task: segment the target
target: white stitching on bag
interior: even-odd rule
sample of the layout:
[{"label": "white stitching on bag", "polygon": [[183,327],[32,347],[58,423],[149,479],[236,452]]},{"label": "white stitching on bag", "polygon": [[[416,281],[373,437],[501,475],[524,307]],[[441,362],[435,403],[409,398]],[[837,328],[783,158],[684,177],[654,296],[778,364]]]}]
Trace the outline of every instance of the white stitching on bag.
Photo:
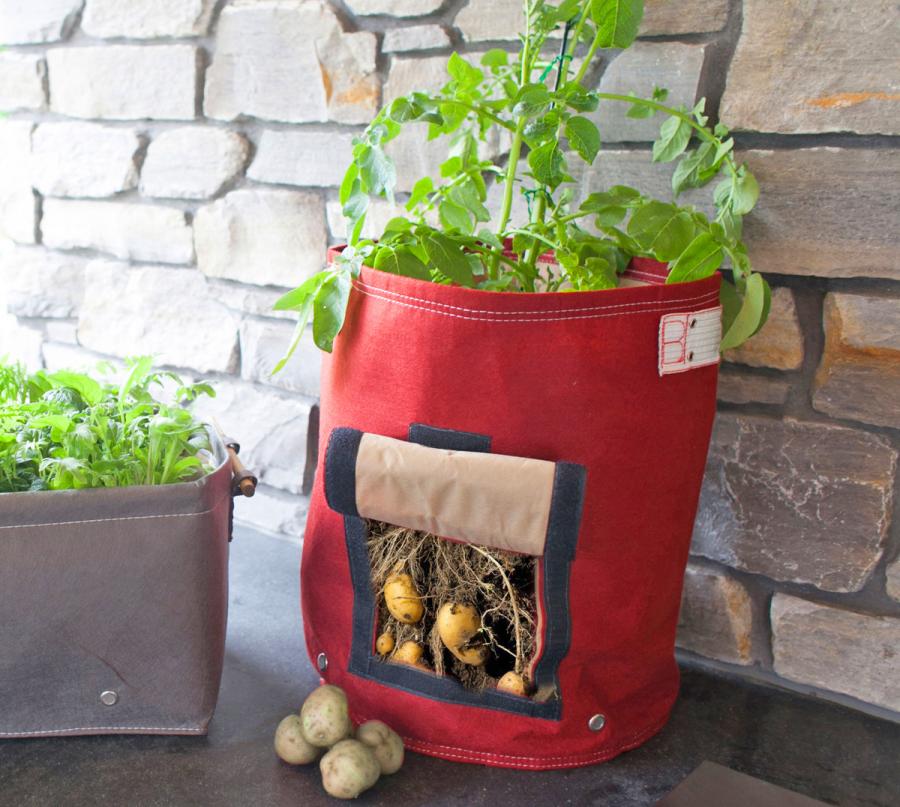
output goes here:
[{"label": "white stitching on bag", "polygon": [[707,292],[693,297],[654,301],[626,303],[614,305],[600,305],[576,308],[567,308],[550,311],[538,310],[504,311],[489,309],[468,308],[444,303],[404,294],[390,290],[370,285],[357,278],[355,285],[364,293],[363,288],[370,290],[370,296],[381,294],[389,295],[416,302],[468,313],[489,314],[512,316],[527,314],[547,316],[553,314],[560,314],[589,311],[608,310],[627,308],[642,308],[650,306],[665,304],[687,303],[718,296],[718,291]]},{"label": "white stitching on bag", "polygon": [[127,521],[146,520],[168,518],[184,518],[209,514],[215,510],[227,496],[223,496],[207,510],[190,513],[168,514],[161,514],[141,516],[115,517],[95,519],[62,521],[31,524],[8,525],[0,526],[0,530],[25,529],[44,527],[67,526],[71,525]]},{"label": "white stitching on bag", "polygon": [[64,734],[95,731],[110,731],[133,732],[138,731],[183,732],[195,734],[200,734],[204,733],[202,729],[183,727],[155,727],[133,726],[92,726],[77,728],[41,730],[21,732],[8,732],[0,731],[0,738]]},{"label": "white stitching on bag", "polygon": [[[410,303],[404,303],[366,291],[360,288],[358,292],[364,295],[391,305],[399,305],[405,308],[411,308],[445,317],[469,320],[473,322],[559,322],[565,320],[588,319],[600,319],[608,317],[624,317],[639,314],[651,314],[669,310],[669,306],[662,308],[648,308],[641,311],[626,311],[610,314],[582,314],[572,317],[517,317],[513,319],[500,319],[496,317],[468,317],[462,314],[454,314],[448,311],[436,311],[432,308]],[[712,302],[712,300],[706,300],[703,302]],[[683,303],[684,299],[676,302]]]}]

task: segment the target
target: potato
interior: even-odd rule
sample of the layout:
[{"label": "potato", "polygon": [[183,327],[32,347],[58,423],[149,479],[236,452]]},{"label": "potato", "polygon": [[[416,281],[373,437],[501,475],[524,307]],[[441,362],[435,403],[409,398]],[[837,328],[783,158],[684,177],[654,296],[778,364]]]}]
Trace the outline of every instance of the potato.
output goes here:
[{"label": "potato", "polygon": [[381,721],[371,720],[358,726],[356,737],[359,741],[371,748],[380,766],[382,774],[392,774],[399,770],[404,760],[404,747],[403,742],[399,735]]},{"label": "potato", "polygon": [[301,708],[300,714],[304,738],[312,745],[318,747],[328,747],[352,735],[353,726],[350,720],[346,695],[339,687],[331,685],[322,685],[309,695]]},{"label": "potato", "polygon": [[394,636],[389,632],[383,632],[378,638],[376,642],[376,649],[377,653],[383,656],[389,654],[394,649],[395,643]]},{"label": "potato", "polygon": [[521,697],[527,696],[527,687],[524,677],[513,671],[509,671],[502,676],[497,684],[497,690]]},{"label": "potato", "polygon": [[355,798],[375,784],[381,773],[380,765],[371,748],[357,740],[348,739],[338,742],[321,758],[320,767],[324,788],[328,794],[336,798],[347,799]]},{"label": "potato", "polygon": [[413,641],[406,641],[398,648],[392,657],[392,661],[399,663],[418,666],[422,663],[421,659],[425,649],[420,645]]},{"label": "potato", "polygon": [[397,620],[406,624],[414,624],[420,621],[424,614],[424,605],[410,575],[401,573],[394,573],[389,576],[384,587],[384,594],[387,607],[389,611]]},{"label": "potato", "polygon": [[436,621],[439,636],[444,644],[456,658],[465,663],[475,666],[483,664],[487,657],[487,648],[483,646],[468,647],[466,646],[481,629],[481,619],[476,609],[470,605],[449,602],[442,605],[437,614]]},{"label": "potato", "polygon": [[278,757],[287,763],[295,765],[307,764],[314,761],[319,755],[320,749],[310,744],[303,735],[301,717],[297,714],[292,714],[285,717],[279,724],[276,730],[274,741],[274,748]]}]

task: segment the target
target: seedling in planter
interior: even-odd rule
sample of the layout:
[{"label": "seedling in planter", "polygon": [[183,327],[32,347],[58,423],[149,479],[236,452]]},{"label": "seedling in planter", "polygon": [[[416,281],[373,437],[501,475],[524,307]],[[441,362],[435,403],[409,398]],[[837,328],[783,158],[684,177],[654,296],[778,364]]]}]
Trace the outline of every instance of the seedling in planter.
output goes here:
[{"label": "seedling in planter", "polygon": [[[315,343],[328,352],[343,325],[350,288],[362,265],[431,282],[513,292],[601,290],[615,288],[633,256],[650,257],[667,264],[669,284],[703,279],[730,262],[732,281],[722,285],[724,349],[734,347],[753,335],[766,319],[770,294],[764,278],[753,272],[741,234],[743,217],[754,207],[760,190],[754,177],[733,155],[734,140],[721,122],[710,127],[704,98],[691,109],[665,106],[667,91],[657,88],[649,98],[594,91],[586,81],[601,50],[628,48],[636,37],[643,13],[643,0],[564,0],[558,3],[525,0],[525,28],[517,55],[491,49],[475,64],[454,52],[447,65],[449,80],[437,93],[413,92],[385,106],[354,144],[353,157],[340,189],[340,200],[348,222],[349,244],[334,264],[282,298],[275,308],[300,312],[295,340],[276,372],[293,352],[311,318]],[[672,179],[672,197],[720,178],[713,195],[716,213],[712,220],[695,207],[651,198],[634,188],[618,184],[577,198],[568,164],[577,159],[592,165],[601,149],[600,133],[591,116],[602,104],[627,104],[634,119],[666,115],[651,153],[654,162],[677,162]],[[385,147],[408,125],[428,126],[429,139],[446,138],[448,158],[440,165],[440,178],[419,178],[405,203],[406,214],[392,219],[376,241],[361,236],[372,196],[395,201],[396,169]],[[486,143],[500,135],[510,143],[506,162],[486,155]],[[512,221],[514,195],[523,193],[528,202],[528,221]],[[488,207],[489,187],[494,183],[501,193],[498,213]],[[561,45],[555,58],[545,56],[552,36],[561,34]],[[538,260],[549,250],[555,255],[556,264]]]},{"label": "seedling in planter", "polygon": [[128,375],[120,385],[101,381],[89,375],[65,371],[27,375],[20,366],[0,363],[0,493],[167,484],[198,479],[211,470],[208,437],[204,426],[182,406],[165,404],[156,399],[152,389],[167,380],[176,382],[176,401],[189,401],[201,394],[215,395],[207,384],[186,385],[173,373],[153,371],[149,356],[128,362]]}]

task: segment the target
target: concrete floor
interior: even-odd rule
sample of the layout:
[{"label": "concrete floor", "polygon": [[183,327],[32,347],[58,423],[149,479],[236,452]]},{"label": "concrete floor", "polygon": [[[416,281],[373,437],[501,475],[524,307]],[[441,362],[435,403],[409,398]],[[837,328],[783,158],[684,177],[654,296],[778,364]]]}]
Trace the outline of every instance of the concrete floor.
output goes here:
[{"label": "concrete floor", "polygon": [[[298,545],[240,528],[232,545],[231,604],[225,672],[217,713],[207,738],[129,736],[0,741],[0,807],[11,807],[239,805],[266,807],[336,804],[322,792],[316,766],[295,769],[278,762],[271,749],[272,734],[280,718],[297,708],[318,679],[303,651],[298,601]],[[380,782],[358,804],[451,805],[502,807],[506,805],[603,805],[607,807],[643,807],[653,804],[706,759],[832,804],[896,807],[900,802],[900,727],[839,707],[686,669],[680,698],[667,729],[647,744],[604,765],[560,772],[516,772],[451,763],[410,753],[401,772]]]}]

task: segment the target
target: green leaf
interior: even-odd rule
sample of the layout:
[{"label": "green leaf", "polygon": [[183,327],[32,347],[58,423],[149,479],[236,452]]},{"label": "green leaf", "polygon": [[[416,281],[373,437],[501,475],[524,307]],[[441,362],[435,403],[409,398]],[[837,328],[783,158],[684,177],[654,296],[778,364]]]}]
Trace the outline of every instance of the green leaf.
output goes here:
[{"label": "green leaf", "polygon": [[599,100],[595,93],[589,91],[579,84],[573,81],[565,86],[561,92],[561,96],[563,101],[566,106],[579,112],[588,112],[596,110],[599,104]]},{"label": "green leaf", "polygon": [[274,306],[274,310],[295,310],[299,312],[299,317],[292,336],[291,342],[285,354],[276,364],[271,374],[273,376],[280,372],[294,354],[301,340],[305,337],[306,327],[312,315],[315,296],[331,274],[331,270],[325,270],[311,277],[299,287],[283,296]]},{"label": "green leaf", "polygon": [[602,48],[628,48],[637,36],[643,13],[643,0],[592,0],[590,7],[590,16],[597,26],[598,37]]},{"label": "green leaf", "polygon": [[626,112],[626,116],[633,119],[648,119],[655,115],[657,110],[645,103],[633,93],[628,94],[636,99]]},{"label": "green leaf", "polygon": [[449,199],[446,198],[441,201],[438,209],[440,222],[445,229],[451,230],[455,229],[470,235],[474,228],[474,223],[468,210],[463,206]]},{"label": "green leaf", "polygon": [[380,146],[371,146],[360,164],[360,177],[366,190],[371,194],[385,196],[391,199],[396,181],[396,169],[393,162]]},{"label": "green leaf", "polygon": [[53,373],[49,377],[55,384],[75,390],[86,404],[93,406],[101,400],[104,395],[103,387],[89,376],[64,370]]},{"label": "green leaf", "polygon": [[693,238],[694,226],[690,214],[671,204],[667,204],[652,200],[635,211],[628,224],[628,233],[648,253],[660,261],[674,260],[683,252]]},{"label": "green leaf", "polygon": [[541,184],[554,189],[566,179],[565,168],[565,161],[556,141],[549,141],[528,153],[528,163],[535,179]]},{"label": "green leaf", "polygon": [[480,62],[483,66],[490,67],[500,67],[508,65],[508,54],[506,51],[499,49],[490,49],[483,54]]},{"label": "green leaf", "polygon": [[426,198],[425,197],[434,191],[434,185],[433,180],[429,175],[418,180],[414,185],[409,199],[406,204],[406,209],[411,210],[422,201]]},{"label": "green leaf", "polygon": [[497,235],[490,230],[484,228],[479,230],[477,236],[479,241],[490,246],[499,251],[503,251],[504,247],[502,241],[497,236]]},{"label": "green leaf", "polygon": [[351,287],[351,279],[345,271],[334,272],[322,285],[315,297],[313,309],[313,337],[317,346],[324,351],[331,352],[334,340],[342,328],[346,313],[347,304]]},{"label": "green leaf", "polygon": [[288,292],[278,299],[273,306],[273,310],[280,311],[301,311],[309,298],[313,298],[332,271],[328,269],[320,272],[307,279],[298,287]]},{"label": "green leaf", "polygon": [[705,141],[697,149],[687,152],[678,163],[672,177],[672,185],[673,193],[677,196],[686,189],[700,187],[705,184],[716,174],[715,161],[715,145]]},{"label": "green leaf", "polygon": [[738,172],[732,197],[732,211],[737,215],[741,216],[750,212],[757,202],[759,195],[759,187],[754,175],[747,170],[745,166],[741,166]]},{"label": "green leaf", "polygon": [[409,232],[412,227],[412,223],[407,219],[401,216],[390,219],[385,225],[381,240],[386,240],[398,235]]},{"label": "green leaf", "polygon": [[631,206],[637,203],[641,198],[640,192],[633,188],[622,185],[611,186],[608,191],[591,193],[581,204],[580,210],[587,212],[596,212],[611,206]]},{"label": "green leaf", "polygon": [[748,277],[741,307],[727,331],[723,336],[721,347],[723,351],[737,347],[753,335],[759,327],[764,314],[766,293],[766,283],[762,276],[754,273]]},{"label": "green leaf", "polygon": [[358,167],[355,162],[351,162],[345,173],[340,186],[339,195],[339,200],[343,206],[347,201],[355,189],[359,189],[358,178]]},{"label": "green leaf", "polygon": [[490,212],[483,203],[483,197],[477,184],[472,180],[466,180],[452,188],[449,195],[451,200],[462,207],[475,218],[476,222],[490,222]]},{"label": "green leaf", "polygon": [[512,114],[519,117],[533,118],[542,115],[548,108],[551,102],[551,96],[546,86],[542,84],[527,84],[520,89],[513,100]]},{"label": "green leaf", "polygon": [[454,52],[448,61],[447,70],[450,76],[459,83],[462,88],[471,88],[476,86],[483,80],[484,76],[483,72],[470,64],[463,58],[458,53]]},{"label": "green leaf", "polygon": [[541,118],[530,120],[523,129],[523,137],[532,149],[548,139],[555,138],[558,127],[558,121],[555,116],[548,115]]},{"label": "green leaf", "polygon": [[469,287],[473,285],[473,275],[471,266],[462,251],[460,245],[442,233],[432,232],[422,238],[422,243],[429,259],[436,269],[451,280],[461,285]]},{"label": "green leaf", "polygon": [[668,162],[679,156],[686,148],[691,138],[692,128],[688,122],[677,117],[671,116],[662,125],[660,131],[660,137],[653,145],[652,158],[654,162]]},{"label": "green leaf", "polygon": [[374,261],[374,267],[379,270],[423,280],[430,280],[430,273],[426,265],[407,249],[384,247],[377,252]]},{"label": "green leaf", "polygon": [[569,119],[565,125],[565,133],[570,145],[579,155],[583,160],[589,164],[593,162],[601,146],[600,134],[596,125],[586,117],[576,116]]},{"label": "green leaf", "polygon": [[388,113],[391,119],[397,122],[402,123],[414,120],[418,117],[418,115],[422,110],[405,97],[398,97],[391,103]]},{"label": "green leaf", "polygon": [[740,310],[742,301],[740,296],[733,284],[723,278],[720,287],[720,302],[722,306],[722,332],[727,333],[736,316]]},{"label": "green leaf", "polygon": [[724,256],[722,248],[708,232],[703,232],[694,238],[685,250],[670,266],[666,282],[668,284],[694,281],[703,279],[710,276],[721,266]]},{"label": "green leaf", "polygon": [[702,127],[706,125],[708,121],[708,117],[704,113],[706,105],[706,98],[702,97],[695,105],[692,110],[692,114],[697,123],[699,123]]}]

